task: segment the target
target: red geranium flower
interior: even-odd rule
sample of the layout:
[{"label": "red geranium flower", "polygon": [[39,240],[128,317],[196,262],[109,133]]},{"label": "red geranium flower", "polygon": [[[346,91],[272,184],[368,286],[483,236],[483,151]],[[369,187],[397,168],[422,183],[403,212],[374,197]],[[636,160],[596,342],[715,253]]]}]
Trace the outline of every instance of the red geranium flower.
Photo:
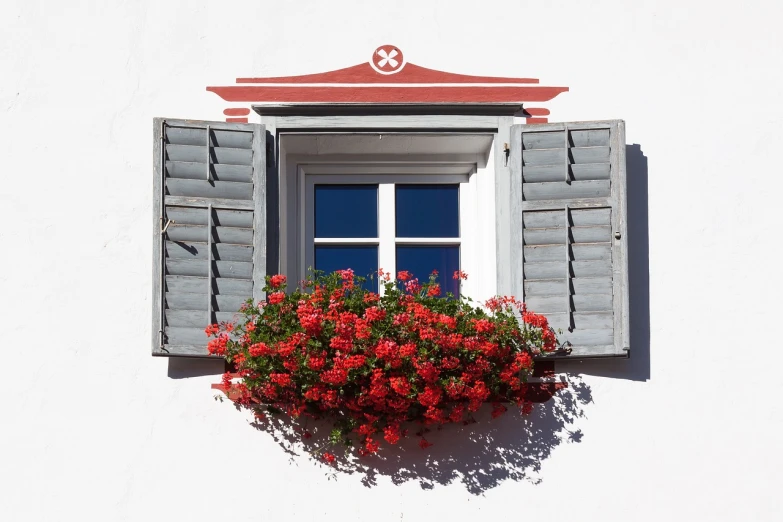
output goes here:
[{"label": "red geranium flower", "polygon": [[284,301],[285,297],[285,293],[283,292],[276,292],[269,295],[269,303],[275,305],[276,305]]},{"label": "red geranium flower", "polygon": [[287,279],[285,275],[273,275],[270,279],[270,285],[274,288],[278,288],[286,283]]},{"label": "red geranium flower", "polygon": [[[208,325],[204,332],[209,336],[208,353],[224,357],[236,370],[224,375],[222,387],[232,401],[262,417],[265,409],[292,417],[331,419],[335,426],[329,438],[331,445],[353,438],[352,446],[363,456],[381,451],[381,444],[397,444],[406,433],[405,422],[423,426],[475,421],[473,414],[488,400],[493,400],[492,417],[501,416],[506,410],[505,402],[516,402],[525,414],[530,412],[533,404],[524,399],[527,388],[524,379],[532,374],[533,356],[556,350],[558,340],[545,317],[532,312],[511,296],[491,298],[484,309],[473,306],[468,299],[442,298],[436,272],[422,285],[409,271],[400,271],[396,280],[379,270],[381,292],[372,292],[364,288],[350,268],[328,275],[308,278],[287,295],[285,275],[270,276],[264,289],[268,300],[243,306],[244,321]],[[333,453],[323,452],[320,458],[329,465],[336,461]],[[424,449],[432,445],[422,437],[418,444]],[[455,271],[454,279],[466,279],[464,272]],[[301,427],[302,438],[309,438],[310,432]],[[520,311],[524,325],[517,320],[516,311]]]}]

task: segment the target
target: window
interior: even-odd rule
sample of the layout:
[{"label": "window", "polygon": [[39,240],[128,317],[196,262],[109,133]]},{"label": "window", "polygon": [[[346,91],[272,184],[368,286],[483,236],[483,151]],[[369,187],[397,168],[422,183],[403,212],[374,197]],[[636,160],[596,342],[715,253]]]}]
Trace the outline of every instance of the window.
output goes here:
[{"label": "window", "polygon": [[[460,253],[462,241],[460,215],[471,215],[469,196],[460,197],[461,187],[468,193],[470,175],[417,175],[409,173],[397,175],[331,175],[305,174],[306,199],[305,207],[306,266],[329,272],[350,267],[358,275],[376,274],[379,268],[394,274],[404,269],[425,282],[433,271],[437,271],[443,296],[448,292],[459,296],[459,285],[452,278],[453,272],[461,268]],[[366,283],[373,291],[379,291],[377,277]]]},{"label": "window", "polygon": [[154,139],[153,355],[206,356],[204,324],[233,319],[245,299],[262,300],[265,275],[284,272],[292,282],[301,280],[309,266],[328,271],[351,267],[358,275],[406,270],[423,280],[436,269],[444,291],[458,292],[451,276],[457,268],[470,274],[460,290],[479,303],[499,293],[522,299],[564,331],[560,340],[572,343],[572,357],[612,357],[629,355],[624,123],[619,121],[517,125],[508,117],[446,117],[266,117],[264,125],[156,119]]},{"label": "window", "polygon": [[487,299],[496,293],[495,257],[494,168],[491,152],[494,141],[492,134],[423,134],[370,132],[349,134],[283,134],[280,138],[280,267],[290,280],[300,280],[310,267],[327,271],[337,268],[352,268],[357,275],[375,273],[379,267],[392,274],[406,269],[422,280],[427,280],[432,270],[437,270],[442,291],[458,295],[460,288],[452,278],[454,270],[461,269],[471,276],[461,286],[461,291],[475,299]]}]

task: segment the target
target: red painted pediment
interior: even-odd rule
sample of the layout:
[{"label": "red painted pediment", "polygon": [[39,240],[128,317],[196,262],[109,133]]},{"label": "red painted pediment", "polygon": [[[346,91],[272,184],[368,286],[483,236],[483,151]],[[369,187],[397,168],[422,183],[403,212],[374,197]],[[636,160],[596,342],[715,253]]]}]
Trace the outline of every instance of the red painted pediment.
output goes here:
[{"label": "red painted pediment", "polygon": [[[407,62],[401,50],[397,46],[385,45],[376,49],[368,62],[329,72],[283,77],[238,77],[234,85],[206,87],[208,91],[213,92],[226,101],[261,105],[290,104],[467,104],[475,105],[516,104],[549,101],[560,93],[568,91],[568,87],[541,86],[536,78],[493,77],[468,75],[435,70]],[[540,108],[527,109],[534,116],[546,116],[550,111]]]},{"label": "red painted pediment", "polygon": [[457,74],[430,69],[413,64],[406,64],[404,68],[393,74],[381,74],[368,63],[365,63],[329,72],[296,76],[274,77],[237,78],[236,83],[241,84],[278,84],[282,83],[305,84],[390,84],[420,83],[431,84],[498,84],[502,83],[515,84],[538,84],[540,80],[529,78],[512,78],[477,76]]}]

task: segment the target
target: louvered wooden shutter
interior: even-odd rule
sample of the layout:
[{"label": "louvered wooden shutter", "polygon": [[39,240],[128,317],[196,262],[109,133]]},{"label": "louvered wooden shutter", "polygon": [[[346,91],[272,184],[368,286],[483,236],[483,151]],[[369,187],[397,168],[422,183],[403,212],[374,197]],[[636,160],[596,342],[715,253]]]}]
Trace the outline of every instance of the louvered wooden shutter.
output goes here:
[{"label": "louvered wooden shutter", "polygon": [[207,356],[207,339],[203,329],[210,323],[233,320],[247,298],[261,299],[266,265],[265,153],[266,135],[262,125],[154,119],[154,260],[153,355]]},{"label": "louvered wooden shutter", "polygon": [[510,136],[513,142],[509,165],[511,169],[511,288],[515,295],[523,298],[530,310],[544,314],[558,333],[559,341],[571,343],[571,357],[628,356],[629,350],[627,267],[625,149],[624,124],[620,121],[514,125]]}]

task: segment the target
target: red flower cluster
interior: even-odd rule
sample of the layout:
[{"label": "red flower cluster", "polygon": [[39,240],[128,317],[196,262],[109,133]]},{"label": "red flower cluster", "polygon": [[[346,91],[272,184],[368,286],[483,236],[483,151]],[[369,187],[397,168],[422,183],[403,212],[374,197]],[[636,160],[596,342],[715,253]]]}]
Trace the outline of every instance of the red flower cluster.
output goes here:
[{"label": "red flower cluster", "polygon": [[[302,287],[286,294],[286,276],[278,275],[267,277],[267,302],[244,306],[245,323],[207,326],[210,353],[224,356],[236,366],[241,383],[226,383],[237,403],[258,412],[284,412],[292,416],[328,417],[334,420],[333,443],[358,435],[358,452],[363,455],[378,452],[380,438],[393,445],[407,432],[400,427],[407,422],[438,425],[474,421],[472,415],[487,401],[493,402],[492,418],[508,410],[502,403],[517,403],[525,413],[533,407],[525,400],[526,380],[533,370],[533,355],[554,351],[557,341],[544,316],[532,313],[513,298],[495,297],[486,303],[486,308],[473,307],[467,299],[441,298],[435,274],[423,285],[408,272],[400,272],[395,280],[380,270],[384,290],[381,295],[363,289],[364,278],[357,278],[351,270],[344,270],[304,281]],[[334,456],[324,452],[321,458],[328,463],[334,462]],[[515,317],[514,308],[521,310],[523,325]],[[454,279],[466,279],[465,273],[455,272]],[[431,444],[422,437],[420,444],[423,448]]]}]

